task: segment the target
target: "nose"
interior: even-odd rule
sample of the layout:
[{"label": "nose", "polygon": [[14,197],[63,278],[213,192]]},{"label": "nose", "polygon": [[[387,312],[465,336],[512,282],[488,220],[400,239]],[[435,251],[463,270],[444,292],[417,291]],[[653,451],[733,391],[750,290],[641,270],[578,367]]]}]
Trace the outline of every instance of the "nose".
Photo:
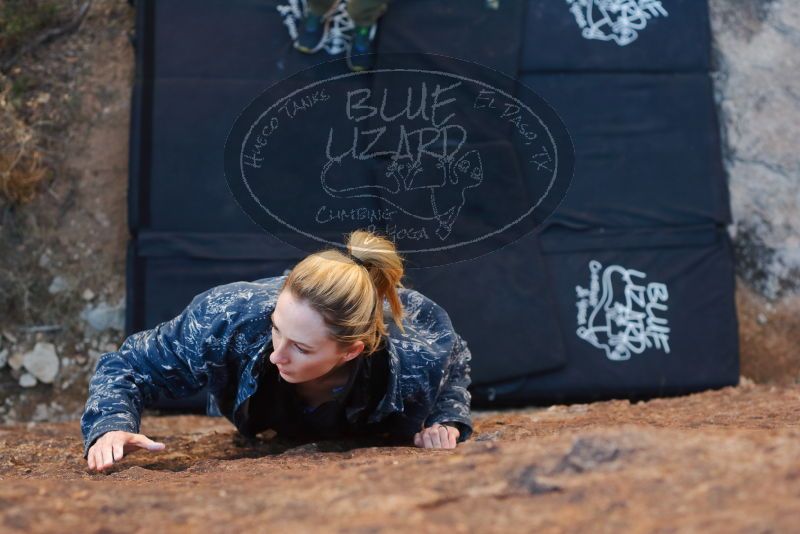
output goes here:
[{"label": "nose", "polygon": [[269,360],[274,364],[286,365],[289,361],[287,357],[285,356],[285,352],[282,345],[277,345],[273,340],[273,351],[270,355]]}]

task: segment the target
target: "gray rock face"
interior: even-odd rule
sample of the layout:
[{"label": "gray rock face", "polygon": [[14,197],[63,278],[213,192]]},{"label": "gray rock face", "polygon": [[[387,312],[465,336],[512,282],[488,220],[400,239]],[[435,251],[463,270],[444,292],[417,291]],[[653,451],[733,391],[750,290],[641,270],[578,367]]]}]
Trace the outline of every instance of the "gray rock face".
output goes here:
[{"label": "gray rock face", "polygon": [[796,0],[710,0],[715,66],[714,79],[718,102],[724,161],[728,176],[734,222],[731,229],[736,254],[737,294],[742,372],[758,380],[783,383],[800,383],[800,357],[796,349],[800,341],[800,151],[797,146],[800,135],[800,3]]},{"label": "gray rock face", "polygon": [[738,273],[747,283],[768,299],[776,299],[800,289],[800,154],[797,145],[800,134],[800,3],[795,0],[710,0],[717,69],[715,77],[724,146],[724,156],[729,178],[734,225],[732,232],[736,244]]},{"label": "gray rock face", "polygon": [[54,344],[43,342],[37,342],[33,350],[27,353],[23,357],[23,365],[26,370],[38,380],[45,383],[52,383],[58,373],[59,367],[59,361]]}]

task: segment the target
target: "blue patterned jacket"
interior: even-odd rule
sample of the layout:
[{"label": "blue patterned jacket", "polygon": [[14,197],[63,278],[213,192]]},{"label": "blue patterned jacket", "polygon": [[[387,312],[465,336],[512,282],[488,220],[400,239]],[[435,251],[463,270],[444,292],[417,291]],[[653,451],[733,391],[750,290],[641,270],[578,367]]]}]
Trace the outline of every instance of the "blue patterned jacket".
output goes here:
[{"label": "blue patterned jacket", "polygon": [[[271,345],[271,315],[286,275],[247,282],[236,282],[212,288],[196,296],[180,315],[153,328],[130,335],[117,351],[102,354],[89,385],[89,395],[81,421],[85,459],[93,442],[106,432],[118,429],[138,434],[143,408],[152,405],[162,394],[173,399],[190,396],[208,385],[207,415],[224,415],[243,435],[254,436],[248,421],[248,400],[259,387],[259,374],[268,361],[267,347]],[[389,331],[387,349],[389,373],[386,392],[368,416],[368,423],[390,422],[390,433],[410,443],[414,433],[435,423],[451,423],[460,429],[459,443],[472,435],[469,392],[471,355],[466,342],[454,331],[450,318],[443,308],[414,289],[400,288],[399,295],[404,307],[403,323],[405,335],[391,319],[389,304],[384,301],[384,315]]]}]

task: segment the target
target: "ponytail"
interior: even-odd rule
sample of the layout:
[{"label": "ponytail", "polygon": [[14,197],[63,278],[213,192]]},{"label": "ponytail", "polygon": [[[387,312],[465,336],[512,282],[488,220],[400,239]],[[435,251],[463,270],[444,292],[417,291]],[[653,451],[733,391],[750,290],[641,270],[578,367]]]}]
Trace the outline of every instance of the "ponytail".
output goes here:
[{"label": "ponytail", "polygon": [[288,275],[282,289],[290,290],[295,297],[305,301],[323,317],[331,335],[343,348],[359,340],[365,342],[364,355],[370,355],[379,349],[383,340],[388,336],[388,328],[384,322],[383,303],[388,300],[393,320],[401,332],[405,333],[402,323],[403,308],[397,289],[404,287],[401,280],[404,274],[403,262],[392,241],[375,233],[360,230],[349,233],[346,240],[347,253],[334,249],[327,249],[310,255],[297,264]]}]

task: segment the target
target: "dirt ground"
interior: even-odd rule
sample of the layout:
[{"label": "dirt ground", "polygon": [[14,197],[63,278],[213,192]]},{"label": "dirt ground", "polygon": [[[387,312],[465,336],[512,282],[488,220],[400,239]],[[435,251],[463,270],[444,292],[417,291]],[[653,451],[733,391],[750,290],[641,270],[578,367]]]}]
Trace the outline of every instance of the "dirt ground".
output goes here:
[{"label": "dirt ground", "polygon": [[[94,0],[80,28],[26,54],[0,81],[0,131],[17,132],[11,155],[37,152],[49,173],[30,202],[19,206],[0,200],[0,340],[9,360],[30,350],[36,341],[54,342],[61,363],[54,383],[20,386],[21,369],[0,366],[0,441],[0,532],[226,532],[255,531],[410,532],[798,532],[800,521],[800,397],[800,360],[796,352],[798,296],[772,303],[750,288],[751,279],[738,279],[737,294],[743,374],[759,382],[684,397],[631,404],[627,401],[474,413],[475,435],[455,450],[427,450],[362,442],[291,443],[266,434],[253,441],[242,439],[226,419],[194,416],[144,417],[141,432],[168,445],[161,453],[136,452],[102,474],[86,470],[78,418],[83,410],[90,375],[101,352],[114,350],[123,339],[120,330],[89,331],[80,315],[85,306],[114,305],[124,296],[128,127],[134,52],[127,37],[134,27],[134,10],[122,0]],[[730,25],[716,15],[717,46],[733,60],[739,55],[719,34]],[[740,12],[753,3],[711,2],[717,12]],[[53,294],[48,289],[59,276],[68,288]]]},{"label": "dirt ground", "polygon": [[[98,332],[88,327],[81,313],[87,308],[125,305],[125,252],[129,234],[127,226],[128,137],[131,89],[134,71],[134,50],[128,38],[135,28],[135,10],[122,0],[93,0],[80,27],[21,56],[7,74],[0,73],[0,149],[8,148],[9,158],[28,152],[41,154],[43,166],[50,170],[28,203],[17,205],[0,196],[0,422],[66,421],[79,417],[84,408],[89,380],[101,353],[116,350],[124,339],[122,330],[111,328]],[[755,291],[752,270],[759,271],[758,246],[751,251],[746,244],[738,246],[737,310],[740,324],[741,373],[757,382],[785,385],[800,383],[800,359],[797,352],[800,296],[791,294],[773,301]],[[40,341],[54,344],[60,363],[54,382],[24,387],[19,382],[24,371],[17,362]],[[744,23],[733,24],[728,15],[748,18],[750,2],[732,7],[722,0],[711,2],[716,51],[734,62],[739,53],[729,33]],[[36,0],[63,6],[65,20],[85,1]],[[49,289],[58,278],[67,288],[52,294]],[[2,134],[8,134],[16,143],[8,144]],[[0,150],[0,172],[3,168],[4,150]],[[740,97],[742,106],[753,100],[748,97]]]},{"label": "dirt ground", "polygon": [[[0,422],[69,420],[79,417],[85,403],[89,379],[101,353],[116,350],[125,337],[117,328],[96,332],[80,316],[85,307],[116,306],[125,296],[125,254],[128,235],[127,221],[128,135],[135,52],[128,38],[134,27],[134,9],[123,0],[93,0],[78,29],[32,50],[5,74],[0,73],[0,172],[3,154],[13,158],[29,153],[40,154],[47,172],[29,203],[12,203],[0,193],[0,352],[6,351],[6,358],[0,358],[0,408]],[[4,363],[31,350],[38,341],[53,343],[60,360],[58,374],[52,384],[38,383],[34,387],[22,388],[18,381],[25,369],[14,369]],[[37,0],[40,4],[53,3],[61,6],[65,21],[85,2]],[[56,277],[62,280],[66,288],[54,293],[49,289]]]},{"label": "dirt ground", "polygon": [[141,432],[167,445],[163,452],[135,451],[102,474],[86,470],[78,421],[0,426],[0,532],[235,532],[286,529],[290,531],[365,532],[797,532],[800,505],[800,386],[760,386],[746,380],[743,385],[681,397],[632,404],[626,401],[474,413],[474,436],[453,450],[382,446],[376,442],[329,441],[303,444],[279,439],[269,430],[252,441],[240,436],[226,419],[197,416],[144,417]]}]

